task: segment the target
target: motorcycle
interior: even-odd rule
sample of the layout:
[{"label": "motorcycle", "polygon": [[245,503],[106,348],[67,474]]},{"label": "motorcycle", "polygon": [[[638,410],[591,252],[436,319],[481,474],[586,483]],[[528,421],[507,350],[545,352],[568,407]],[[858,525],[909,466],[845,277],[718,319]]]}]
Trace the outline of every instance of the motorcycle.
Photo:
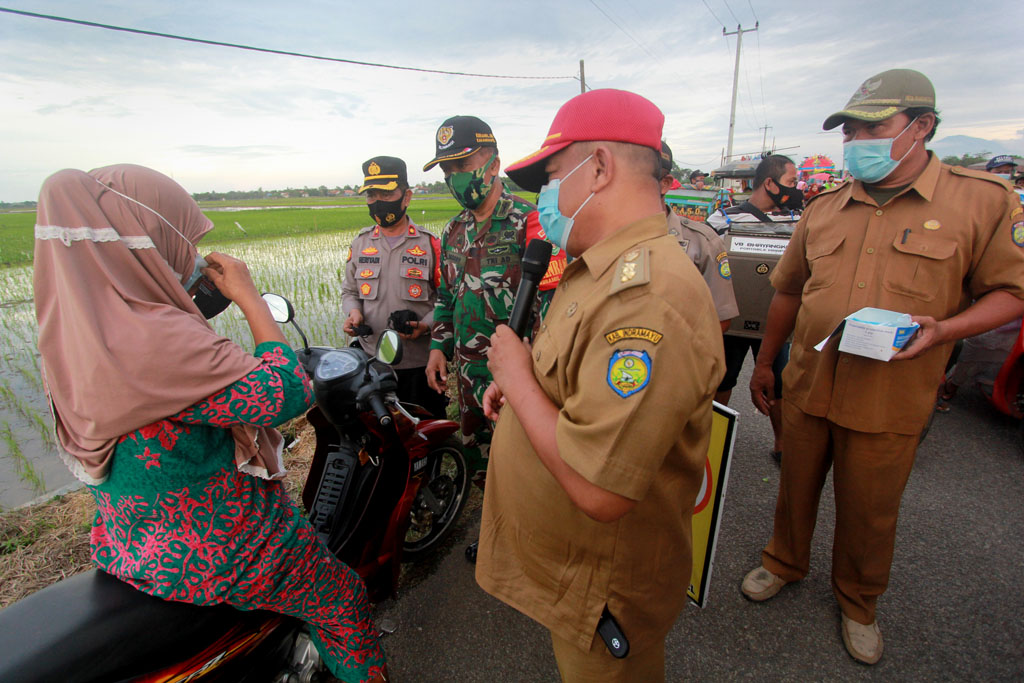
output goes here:
[{"label": "motorcycle", "polygon": [[[393,394],[398,384],[391,366],[401,361],[401,341],[394,329],[382,333],[374,359],[358,348],[310,347],[288,300],[270,293],[263,296],[278,323],[293,323],[305,345],[296,355],[313,380],[316,404],[306,415],[316,434],[316,448],[301,496],[312,524],[328,549],[362,576],[373,602],[392,595],[402,562],[417,560],[437,548],[452,531],[467,501],[469,476],[454,422],[434,419],[418,406],[401,404]],[[122,681],[135,683],[236,682],[308,683],[323,679],[324,667],[302,621],[266,611],[243,612],[226,605],[206,607],[162,600],[143,593],[100,570],[91,570],[52,585],[0,611],[0,680],[5,683]]]}]

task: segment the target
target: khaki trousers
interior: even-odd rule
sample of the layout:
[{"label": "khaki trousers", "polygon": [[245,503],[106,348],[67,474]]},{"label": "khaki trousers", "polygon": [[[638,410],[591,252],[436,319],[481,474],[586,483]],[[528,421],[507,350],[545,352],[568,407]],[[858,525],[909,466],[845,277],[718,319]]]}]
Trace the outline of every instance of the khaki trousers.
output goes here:
[{"label": "khaki trousers", "polygon": [[582,650],[573,642],[563,639],[551,632],[553,648],[561,679],[565,683],[663,683],[665,679],[665,669],[664,638],[641,652],[631,651],[625,658],[619,659],[612,656],[600,635],[595,637],[589,651]]},{"label": "khaki trousers", "polygon": [[842,611],[848,618],[863,624],[874,623],[877,598],[887,587],[894,549],[896,525],[901,498],[913,464],[919,437],[890,433],[864,433],[843,428],[825,419],[807,414],[783,400],[783,458],[773,535],[763,552],[763,566],[788,582],[804,578],[809,569],[810,545],[815,525],[821,492],[829,469],[833,469],[836,516],[832,558],[832,586]]}]

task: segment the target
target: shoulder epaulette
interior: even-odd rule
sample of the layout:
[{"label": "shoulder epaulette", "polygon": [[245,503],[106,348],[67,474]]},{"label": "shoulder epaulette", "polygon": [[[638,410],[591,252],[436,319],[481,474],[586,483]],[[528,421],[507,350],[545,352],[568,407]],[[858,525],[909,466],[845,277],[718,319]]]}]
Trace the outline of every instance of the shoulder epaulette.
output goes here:
[{"label": "shoulder epaulette", "polygon": [[364,228],[363,228],[358,232],[357,236],[361,236],[365,234],[373,231],[376,226],[368,226]]},{"label": "shoulder epaulette", "polygon": [[513,207],[513,200],[506,196],[501,196],[498,200],[492,213],[492,219],[497,220],[503,220],[507,218]]},{"label": "shoulder epaulette", "polygon": [[620,256],[613,275],[609,294],[613,294],[626,289],[646,284],[650,281],[649,256],[649,249],[645,246],[636,246]]},{"label": "shoulder epaulette", "polygon": [[960,176],[984,180],[998,184],[1008,190],[1013,189],[1008,181],[992,173],[986,171],[978,170],[960,166],[947,166],[953,174]]},{"label": "shoulder epaulette", "polygon": [[528,201],[517,195],[512,194],[510,196],[513,202],[513,207],[527,213],[537,209],[537,206],[533,203]]}]

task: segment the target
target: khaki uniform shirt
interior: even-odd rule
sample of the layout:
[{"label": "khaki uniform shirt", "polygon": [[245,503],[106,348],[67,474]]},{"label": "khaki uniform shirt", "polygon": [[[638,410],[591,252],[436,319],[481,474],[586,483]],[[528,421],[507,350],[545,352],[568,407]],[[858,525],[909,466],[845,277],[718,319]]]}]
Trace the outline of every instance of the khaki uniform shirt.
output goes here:
[{"label": "khaki uniform shirt", "polygon": [[722,337],[710,295],[694,266],[679,257],[678,243],[668,234],[665,216],[657,215],[632,223],[591,248],[567,266],[533,346],[534,373],[544,392],[560,408],[556,434],[558,453],[567,464],[593,484],[638,502],[630,512],[613,523],[600,523],[580,512],[538,457],[512,408],[503,408],[492,440],[476,574],[481,588],[584,649],[590,648],[605,603],[636,650],[664,637],[684,603],[691,570],[691,514],[703,476],[711,423],[712,397],[724,372]]},{"label": "khaki uniform shirt", "polygon": [[[342,308],[345,316],[354,308],[361,309],[365,323],[373,329],[373,334],[359,340],[361,347],[371,356],[375,353],[377,341],[381,332],[388,328],[388,318],[393,311],[405,309],[414,311],[429,328],[432,324],[439,276],[439,240],[411,223],[400,242],[392,247],[378,226],[373,226],[363,229],[354,240],[347,255],[343,288]],[[414,340],[403,339],[403,359],[394,367],[398,369],[425,367],[429,354],[430,336],[429,331]]]},{"label": "khaki uniform shirt", "polygon": [[683,217],[670,210],[667,215],[669,234],[676,238],[703,277],[709,288],[720,321],[730,320],[740,314],[733,289],[727,251],[723,240],[707,225]]},{"label": "khaki uniform shirt", "polygon": [[820,353],[812,347],[830,334],[845,316],[867,306],[944,320],[964,310],[973,300],[995,290],[1004,290],[1024,300],[1024,227],[1020,207],[1007,184],[991,174],[944,165],[933,154],[923,173],[907,188],[880,208],[858,181],[847,182],[811,200],[770,280],[778,292],[801,295],[790,361],[783,375],[786,398],[805,412],[857,431],[918,434],[926,423],[952,344],[937,346],[914,360],[884,362],[838,351],[834,340]]}]

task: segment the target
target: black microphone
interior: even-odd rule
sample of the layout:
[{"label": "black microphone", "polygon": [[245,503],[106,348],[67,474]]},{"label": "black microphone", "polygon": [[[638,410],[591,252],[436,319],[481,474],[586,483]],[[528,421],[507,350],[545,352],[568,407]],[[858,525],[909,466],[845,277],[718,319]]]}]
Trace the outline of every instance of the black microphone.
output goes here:
[{"label": "black microphone", "polygon": [[541,280],[547,270],[551,256],[552,244],[539,238],[534,238],[528,244],[521,263],[522,271],[521,278],[508,324],[518,337],[522,338],[526,333],[526,328],[529,321],[533,303]]}]

